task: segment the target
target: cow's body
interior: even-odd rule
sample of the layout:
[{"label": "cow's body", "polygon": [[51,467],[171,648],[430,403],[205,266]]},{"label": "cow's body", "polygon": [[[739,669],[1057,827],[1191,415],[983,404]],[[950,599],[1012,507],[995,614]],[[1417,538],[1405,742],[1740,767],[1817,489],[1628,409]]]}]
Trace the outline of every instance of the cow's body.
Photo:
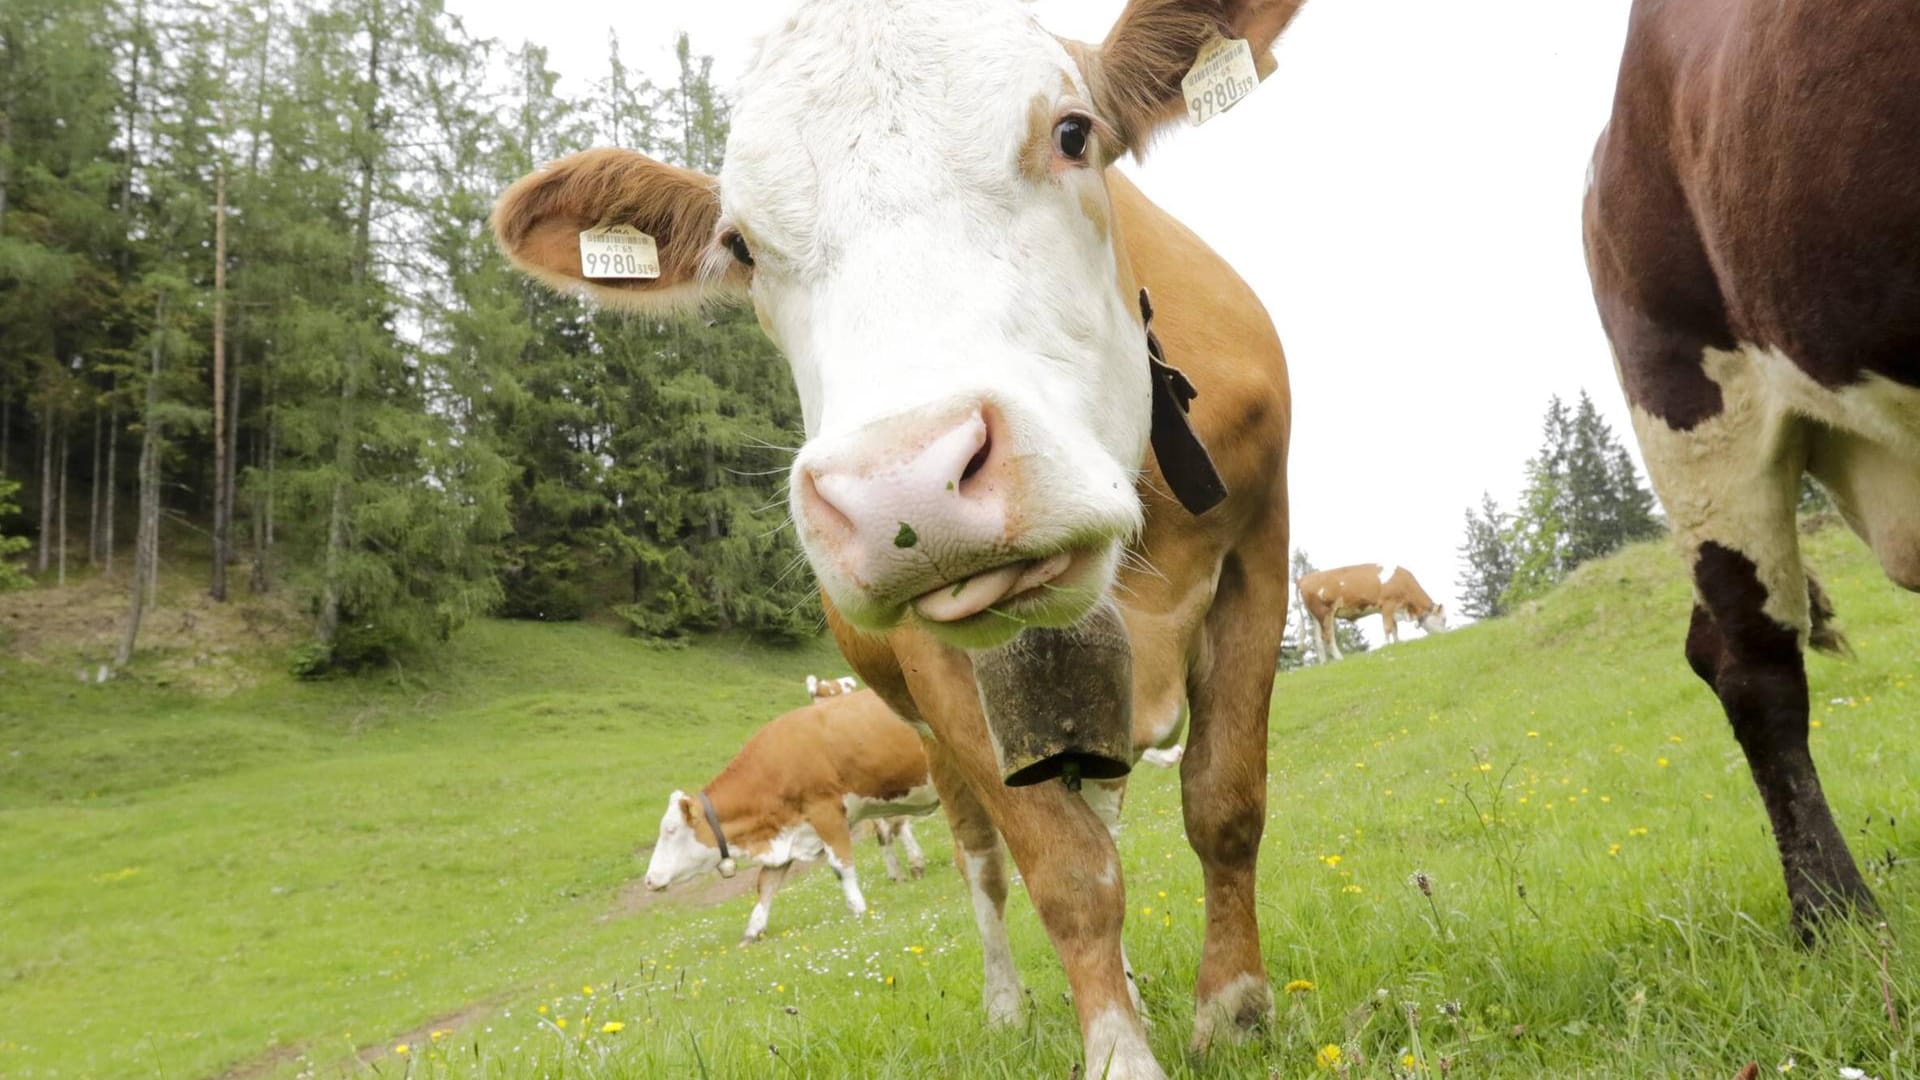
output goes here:
[{"label": "cow's body", "polygon": [[1871,897],[1830,814],[1809,751],[1804,646],[1834,643],[1823,598],[1802,567],[1794,515],[1803,472],[1818,478],[1897,585],[1920,590],[1920,121],[1920,7],[1904,0],[1640,0],[1634,6],[1611,122],[1598,143],[1585,211],[1588,258],[1597,300],[1646,461],[1694,580],[1695,604],[1686,649],[1689,663],[1720,697],[1773,823],[1796,923],[1804,927],[1831,905],[1871,907]]},{"label": "cow's body", "polygon": [[702,791],[719,825],[718,836],[698,796],[672,793],[645,880],[650,888],[661,889],[711,868],[732,874],[731,860],[749,860],[759,865],[758,898],[743,940],[756,941],[765,931],[773,895],[793,863],[824,858],[840,880],[849,910],[857,917],[867,910],[853,861],[852,832],[859,823],[930,814],[939,805],[920,737],[870,691],[831,696],[777,717],[751,736],[731,762]]},{"label": "cow's body", "polygon": [[1341,659],[1334,624],[1336,618],[1353,620],[1377,613],[1381,616],[1386,642],[1398,642],[1398,623],[1403,619],[1417,622],[1429,634],[1445,630],[1444,605],[1436,604],[1405,567],[1361,564],[1310,573],[1297,580],[1300,596],[1316,630],[1322,661]]},{"label": "cow's body", "polygon": [[[871,826],[877,844],[881,850],[889,879],[895,882],[902,881],[902,872],[893,847],[896,841],[907,850],[908,858],[908,871],[916,881],[925,874],[925,855],[912,831],[912,817],[905,815],[871,818]],[[811,674],[807,677],[806,684],[810,700],[817,702],[854,693],[859,686],[852,675],[823,680]]]},{"label": "cow's body", "polygon": [[[623,307],[663,314],[706,302],[748,302],[790,363],[807,432],[789,483],[792,522],[825,596],[829,625],[852,668],[900,714],[931,733],[930,762],[983,937],[988,1018],[1011,1022],[1023,1006],[1004,931],[1003,836],[1070,980],[1089,1074],[1116,1080],[1164,1076],[1148,1045],[1120,944],[1126,901],[1110,827],[1119,813],[1119,783],[1005,785],[975,675],[976,661],[1000,666],[1010,644],[1030,643],[1118,603],[1128,640],[1102,685],[1132,699],[1096,704],[1085,717],[1041,716],[1059,731],[1101,729],[1112,747],[1120,709],[1131,707],[1134,749],[1170,744],[1189,719],[1181,770],[1186,831],[1206,874],[1206,940],[1196,983],[1195,1050],[1254,1029],[1273,1012],[1255,919],[1255,862],[1265,819],[1266,719],[1288,594],[1285,468],[1291,408],[1283,351],[1260,301],[1217,255],[1108,166],[1186,112],[1180,82],[1217,37],[1244,39],[1258,68],[1301,0],[1132,0],[1099,46],[1056,39],[1017,0],[807,0],[762,45],[741,87],[721,175],[705,176],[622,151],[586,151],[526,177],[502,198],[493,222],[508,256],[542,280]],[[1210,507],[1194,470],[1164,476],[1147,445],[1178,427],[1176,382],[1151,370],[1143,287],[1153,293],[1152,331],[1198,391],[1190,416],[1229,492]],[[631,225],[658,241],[660,275],[645,280],[586,278],[577,237],[600,224]],[[1015,664],[994,715],[1017,715],[1036,679]]]}]

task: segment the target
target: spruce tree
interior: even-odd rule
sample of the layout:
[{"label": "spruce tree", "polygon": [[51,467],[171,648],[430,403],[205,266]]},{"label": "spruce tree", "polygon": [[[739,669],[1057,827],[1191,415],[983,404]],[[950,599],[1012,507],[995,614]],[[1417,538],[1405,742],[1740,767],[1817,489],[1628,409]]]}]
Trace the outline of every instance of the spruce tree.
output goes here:
[{"label": "spruce tree", "polygon": [[1508,542],[1511,524],[1489,493],[1484,492],[1479,509],[1469,508],[1465,511],[1465,537],[1458,551],[1466,567],[1457,582],[1462,610],[1467,615],[1477,619],[1494,618],[1506,611],[1504,598],[1511,584],[1515,567],[1514,553]]}]

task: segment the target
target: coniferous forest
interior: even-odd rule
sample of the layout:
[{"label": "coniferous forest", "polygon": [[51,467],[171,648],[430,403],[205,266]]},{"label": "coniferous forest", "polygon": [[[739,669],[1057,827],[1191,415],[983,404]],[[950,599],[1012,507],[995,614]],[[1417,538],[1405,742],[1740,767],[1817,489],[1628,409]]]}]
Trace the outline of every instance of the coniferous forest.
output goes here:
[{"label": "coniferous forest", "polygon": [[312,628],[295,664],[307,673],[352,669],[437,641],[484,612],[533,619],[618,618],[649,637],[731,629],[778,640],[813,632],[818,607],[784,525],[783,466],[800,424],[786,369],[745,312],[715,312],[695,323],[650,323],[551,295],[505,267],[485,226],[494,195],[539,163],[592,144],[618,144],[707,171],[717,169],[728,117],[706,61],[680,40],[678,78],[658,85],[626,66],[611,34],[603,74],[579,100],[562,97],[542,49],[475,40],[434,0],[281,0],[253,6],[173,0],[8,0],[0,9],[0,558],[40,582],[97,572],[124,586],[128,611],[119,664],[132,656],[158,567],[194,567],[212,597],[281,592]]}]

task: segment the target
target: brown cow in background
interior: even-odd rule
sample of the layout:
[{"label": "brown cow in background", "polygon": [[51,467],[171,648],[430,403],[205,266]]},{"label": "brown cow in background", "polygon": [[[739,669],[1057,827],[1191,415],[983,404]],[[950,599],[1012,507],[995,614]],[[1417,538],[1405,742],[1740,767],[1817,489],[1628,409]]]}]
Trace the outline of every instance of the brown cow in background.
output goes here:
[{"label": "brown cow in background", "polygon": [[1403,619],[1415,621],[1429,634],[1446,630],[1444,605],[1435,603],[1406,568],[1369,563],[1315,572],[1301,577],[1297,583],[1303,604],[1315,628],[1322,662],[1341,659],[1333,619],[1357,619],[1377,612],[1381,617],[1387,643],[1398,642],[1398,622]]}]

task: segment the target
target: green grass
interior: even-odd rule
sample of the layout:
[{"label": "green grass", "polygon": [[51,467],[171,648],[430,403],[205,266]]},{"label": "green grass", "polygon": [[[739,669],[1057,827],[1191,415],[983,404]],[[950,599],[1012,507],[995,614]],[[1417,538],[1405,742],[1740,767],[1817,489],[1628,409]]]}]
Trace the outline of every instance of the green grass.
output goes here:
[{"label": "green grass", "polygon": [[[441,664],[400,684],[267,682],[220,701],[130,683],[87,689],[55,674],[0,661],[0,1077],[197,1076],[266,1060],[268,1073],[348,1074],[363,1046],[383,1076],[1067,1076],[1080,1051],[1061,972],[1023,895],[1009,905],[1013,946],[1033,1001],[1020,1031],[983,1031],[971,914],[940,826],[922,828],[932,867],[925,881],[887,884],[870,846],[859,855],[873,913],[854,924],[825,874],[794,881],[776,903],[768,942],[735,948],[749,903],[622,905],[668,789],[702,782],[758,722],[799,699],[798,675],[841,669],[824,647],[793,654],[724,644],[658,652],[593,628],[492,624],[470,630]],[[1532,611],[1279,679],[1272,718],[1270,814],[1261,866],[1262,937],[1275,987],[1302,979],[1264,1039],[1192,1062],[1184,1057],[1202,926],[1197,867],[1181,836],[1175,775],[1145,768],[1132,786],[1122,844],[1131,909],[1127,933],[1162,1061],[1179,1076],[1321,1075],[1315,1053],[1334,1045],[1349,1076],[1442,1075],[1731,1077],[1748,1060],[1826,1077],[1850,1065],[1887,1080],[1916,1076],[1920,808],[1920,599],[1893,590],[1852,539],[1829,531],[1808,542],[1860,655],[1851,663],[1814,658],[1815,751],[1837,813],[1888,915],[1889,930],[1844,927],[1816,951],[1795,945],[1766,821],[1723,717],[1679,657],[1688,597],[1673,555],[1651,546],[1590,567]],[[421,1029],[472,1004],[441,1039]],[[1431,902],[1408,881],[1419,870],[1434,882]]]}]

